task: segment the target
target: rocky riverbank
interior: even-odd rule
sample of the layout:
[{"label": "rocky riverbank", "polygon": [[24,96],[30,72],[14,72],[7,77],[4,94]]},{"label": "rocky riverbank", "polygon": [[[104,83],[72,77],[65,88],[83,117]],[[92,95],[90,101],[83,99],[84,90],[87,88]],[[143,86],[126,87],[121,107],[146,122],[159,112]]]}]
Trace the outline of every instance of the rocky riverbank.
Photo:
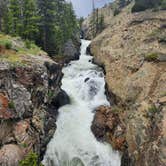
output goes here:
[{"label": "rocky riverbank", "polygon": [[27,49],[24,43],[19,39],[13,38],[6,36],[1,35],[0,38],[4,41],[11,42],[11,48],[6,48],[7,44],[1,45],[0,50],[0,112],[0,165],[5,166],[18,166],[18,162],[23,159],[26,155],[32,151],[36,153],[42,158],[43,155],[46,149],[46,146],[52,137],[56,129],[56,120],[58,113],[57,109],[61,106],[70,102],[70,100],[66,93],[61,89],[61,80],[63,75],[61,70],[62,66],[52,60],[42,51],[35,46],[35,48]]},{"label": "rocky riverbank", "polygon": [[[166,28],[165,23],[166,13],[164,10],[156,11],[148,10],[137,13],[131,13],[133,2],[121,10],[120,14],[113,16],[111,11],[105,15],[107,23],[106,29],[93,40],[90,47],[90,51],[94,57],[94,61],[105,68],[107,85],[110,96],[110,102],[114,104],[109,108],[102,107],[97,110],[92,126],[92,130],[96,137],[111,143],[114,148],[122,151],[122,166],[127,166],[131,165],[140,166],[163,166],[166,162],[165,144],[166,138],[165,124],[166,110],[166,51],[165,46]],[[88,28],[87,19],[84,23]],[[114,101],[112,101],[112,96],[114,96]]]}]

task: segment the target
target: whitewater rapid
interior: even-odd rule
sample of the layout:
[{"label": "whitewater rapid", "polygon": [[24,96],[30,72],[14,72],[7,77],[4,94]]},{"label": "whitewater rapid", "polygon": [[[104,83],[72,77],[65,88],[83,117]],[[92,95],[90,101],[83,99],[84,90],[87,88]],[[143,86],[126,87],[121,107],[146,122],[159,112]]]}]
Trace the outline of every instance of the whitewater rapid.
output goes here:
[{"label": "whitewater rapid", "polygon": [[59,114],[57,122],[57,129],[52,139],[48,145],[46,153],[44,157],[43,164],[46,166],[120,166],[120,161],[121,159],[119,153],[115,151],[113,151],[110,145],[106,143],[102,143],[97,141],[92,133],[90,128],[94,115],[94,109],[101,105],[109,105],[105,95],[105,86],[104,75],[101,69],[96,65],[92,64],[92,57],[86,54],[86,49],[90,43],[90,41],[82,40],[81,51],[81,55],[79,61],[72,61],[68,66],[63,68],[64,76],[62,80],[62,89],[65,90],[70,97],[72,104],[64,106],[59,109]]}]

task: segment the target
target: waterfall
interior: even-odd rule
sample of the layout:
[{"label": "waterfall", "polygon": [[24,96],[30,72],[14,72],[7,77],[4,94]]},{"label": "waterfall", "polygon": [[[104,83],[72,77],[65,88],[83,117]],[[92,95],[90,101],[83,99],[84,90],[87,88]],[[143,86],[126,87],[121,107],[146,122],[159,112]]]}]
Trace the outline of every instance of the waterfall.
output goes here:
[{"label": "waterfall", "polygon": [[101,105],[109,105],[105,95],[105,84],[104,75],[102,69],[96,65],[92,63],[92,57],[86,54],[86,49],[90,43],[90,41],[82,40],[81,51],[81,55],[79,61],[73,61],[67,66],[63,68],[64,76],[62,80],[62,89],[65,90],[70,97],[72,104],[64,106],[59,109],[59,116],[57,122],[57,129],[52,139],[48,145],[46,153],[44,157],[43,164],[46,166],[120,166],[120,162],[121,158],[118,152],[112,150],[111,145],[106,143],[98,142],[91,131],[90,127],[94,116],[94,109]]}]

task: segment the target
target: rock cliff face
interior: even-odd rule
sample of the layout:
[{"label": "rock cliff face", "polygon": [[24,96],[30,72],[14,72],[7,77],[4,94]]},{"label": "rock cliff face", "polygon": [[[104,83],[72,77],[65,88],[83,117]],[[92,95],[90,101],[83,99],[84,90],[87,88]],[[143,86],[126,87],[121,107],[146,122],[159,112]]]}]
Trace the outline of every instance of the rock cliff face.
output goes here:
[{"label": "rock cliff face", "polygon": [[[127,148],[118,148],[123,152],[122,163],[123,166],[133,165],[138,166],[163,166],[166,162],[166,150],[165,146],[166,136],[165,126],[166,108],[166,40],[165,42],[166,34],[166,11],[156,11],[156,12],[149,10],[142,12],[132,14],[131,9],[133,2],[121,11],[121,13],[116,16],[112,16],[108,27],[91,42],[90,50],[94,57],[94,61],[105,68],[108,91],[111,97],[114,96],[114,105],[111,107],[118,107],[116,113],[120,119],[119,124],[123,124],[125,129],[124,142],[121,146]],[[96,133],[94,128],[97,122],[103,115],[101,108],[96,114],[92,127],[94,134]],[[114,136],[116,131],[116,130],[109,129],[102,133],[102,136],[107,134]],[[112,118],[112,114],[110,119],[107,114],[104,113],[104,118],[107,117],[102,125],[103,127],[108,129],[108,125],[104,124]],[[108,140],[113,146],[117,143],[117,139],[111,139]],[[112,120],[110,120],[114,123],[116,129],[117,124]],[[112,108],[106,108],[111,110]]]},{"label": "rock cliff face", "polygon": [[[42,156],[46,149],[46,146],[52,137],[56,129],[56,119],[58,114],[57,109],[61,106],[65,104],[69,103],[69,99],[66,93],[60,89],[61,83],[61,79],[63,75],[61,71],[61,66],[42,53],[34,55],[29,54],[27,55],[19,55],[19,59],[18,63],[14,63],[9,60],[9,58],[2,58],[2,54],[6,55],[10,50],[1,49],[0,54],[1,54],[0,71],[0,133],[0,166],[18,166],[18,162],[26,156],[29,152],[33,151]],[[14,50],[15,54],[17,54]]]},{"label": "rock cliff face", "polygon": [[64,47],[63,54],[65,58],[65,62],[67,63],[72,60],[78,60],[80,55],[80,42],[81,44],[80,39],[79,33],[76,33],[75,37],[76,38],[72,40],[70,39],[65,43]]},{"label": "rock cliff face", "polygon": [[72,60],[78,60],[80,55],[80,47],[81,43],[79,33],[77,33],[76,32],[75,37],[74,39],[70,39],[64,44],[62,52],[62,55],[58,57],[55,57],[55,61],[57,61],[59,63],[63,64],[68,63]]}]

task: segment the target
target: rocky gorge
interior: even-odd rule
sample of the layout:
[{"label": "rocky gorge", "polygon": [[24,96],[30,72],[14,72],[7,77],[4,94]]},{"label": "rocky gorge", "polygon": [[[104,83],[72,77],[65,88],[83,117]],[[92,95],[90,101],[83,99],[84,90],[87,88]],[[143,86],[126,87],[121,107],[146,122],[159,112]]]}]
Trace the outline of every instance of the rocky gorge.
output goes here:
[{"label": "rocky gorge", "polygon": [[[113,6],[109,5],[101,9],[99,12],[103,12],[105,19],[105,29],[93,39],[89,49],[88,49],[94,57],[94,62],[98,64],[104,68],[106,74],[105,78],[107,85],[108,95],[109,99],[112,104],[111,107],[106,107],[102,106],[97,109],[91,128],[97,139],[101,141],[107,141],[112,145],[114,149],[119,149],[122,153],[122,157],[121,166],[164,166],[166,162],[166,150],[165,146],[166,136],[165,126],[166,108],[166,49],[165,45],[166,29],[165,23],[166,14],[165,10],[154,11],[150,10],[134,13],[131,12],[133,2],[121,9],[120,13],[114,16]],[[91,15],[83,22],[83,29],[86,37],[92,38],[90,23]]]},{"label": "rocky gorge", "polygon": [[[0,165],[5,166],[18,166],[20,161],[32,152],[39,155],[39,162],[42,161],[46,166],[67,165],[72,165],[91,166],[95,165],[106,166],[114,165],[129,166],[165,166],[166,160],[166,46],[165,48],[166,40],[166,11],[157,9],[149,9],[139,12],[132,12],[134,1],[130,0],[126,0],[124,6],[117,7],[120,0],[114,2],[98,10],[99,15],[103,14],[104,18],[104,29],[99,33],[94,36],[91,24],[93,14],[84,20],[82,29],[84,37],[93,41],[82,40],[81,50],[79,54],[80,41],[77,35],[74,41],[70,40],[66,42],[62,51],[63,55],[55,58],[51,58],[43,51],[32,43],[28,44],[18,37],[11,37],[6,35],[0,34]],[[79,61],[68,62],[79,58]],[[102,70],[99,66],[104,69],[105,77]],[[90,53],[93,57],[89,56]]]}]

